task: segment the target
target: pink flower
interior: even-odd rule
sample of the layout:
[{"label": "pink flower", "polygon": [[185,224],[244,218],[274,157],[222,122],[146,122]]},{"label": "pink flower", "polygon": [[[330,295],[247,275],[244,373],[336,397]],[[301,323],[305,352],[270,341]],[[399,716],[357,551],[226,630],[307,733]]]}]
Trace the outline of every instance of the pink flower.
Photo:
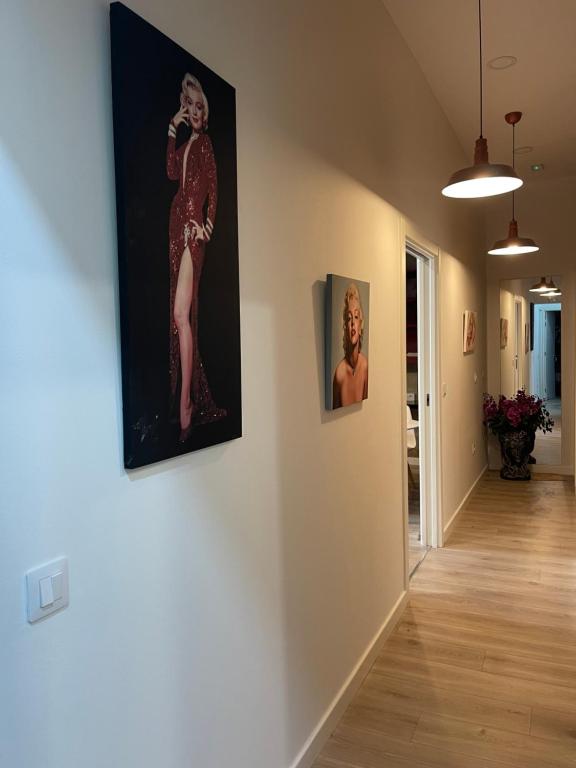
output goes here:
[{"label": "pink flower", "polygon": [[512,404],[507,408],[506,417],[511,424],[515,427],[517,427],[520,425],[522,418],[522,414],[520,409],[516,405]]}]

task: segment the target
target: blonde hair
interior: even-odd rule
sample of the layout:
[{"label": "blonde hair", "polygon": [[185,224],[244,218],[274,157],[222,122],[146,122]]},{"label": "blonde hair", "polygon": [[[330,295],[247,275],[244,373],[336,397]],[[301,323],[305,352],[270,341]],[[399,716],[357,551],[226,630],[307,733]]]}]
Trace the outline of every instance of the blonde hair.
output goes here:
[{"label": "blonde hair", "polygon": [[204,108],[203,111],[203,129],[206,130],[208,125],[208,120],[209,108],[208,101],[201,84],[197,78],[186,72],[182,81],[182,88],[180,98],[180,103],[183,108],[186,104],[186,100],[190,90],[196,90],[200,93],[203,103]]},{"label": "blonde hair", "polygon": [[348,352],[348,347],[349,345],[346,328],[350,302],[353,300],[357,301],[359,307],[360,313],[359,351],[361,350],[363,337],[364,325],[364,318],[360,295],[358,288],[355,283],[350,283],[347,288],[344,299],[343,314],[343,347],[345,354]]}]

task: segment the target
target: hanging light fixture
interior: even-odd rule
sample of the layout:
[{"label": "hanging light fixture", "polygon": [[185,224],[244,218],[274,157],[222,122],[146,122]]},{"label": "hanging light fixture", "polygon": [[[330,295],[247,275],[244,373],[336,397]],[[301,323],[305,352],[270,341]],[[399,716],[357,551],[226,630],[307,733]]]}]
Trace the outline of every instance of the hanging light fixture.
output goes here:
[{"label": "hanging light fixture", "polygon": [[529,290],[531,292],[542,294],[553,290],[557,290],[554,281],[551,279],[549,283],[544,276],[542,276],[540,282],[532,286]]},{"label": "hanging light fixture", "polygon": [[[538,251],[540,249],[531,238],[522,238],[518,236],[518,226],[515,217],[515,194],[513,189],[512,194],[512,218],[509,224],[508,237],[502,240],[496,241],[492,249],[487,252],[492,255],[516,255],[529,253]],[[522,116],[522,112],[517,111],[508,113],[504,116],[507,124],[512,125],[512,166],[515,170],[515,126],[520,120]]]},{"label": "hanging light fixture", "polygon": [[520,187],[523,183],[512,167],[504,164],[490,164],[488,157],[487,141],[483,136],[483,82],[482,37],[481,0],[478,0],[479,35],[480,71],[480,135],[475,144],[474,165],[455,172],[451,177],[447,186],[442,189],[442,194],[447,197],[458,198],[480,198],[498,195],[509,192]]},{"label": "hanging light fixture", "polygon": [[549,289],[545,292],[542,292],[538,295],[549,298],[552,297],[556,297],[562,295],[560,290],[555,284],[552,278],[547,284]]}]

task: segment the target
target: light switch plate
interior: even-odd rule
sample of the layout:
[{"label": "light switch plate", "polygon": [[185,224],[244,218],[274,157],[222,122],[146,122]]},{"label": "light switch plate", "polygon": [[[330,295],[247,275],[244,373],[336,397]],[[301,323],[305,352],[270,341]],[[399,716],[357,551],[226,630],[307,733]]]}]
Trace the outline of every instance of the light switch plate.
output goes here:
[{"label": "light switch plate", "polygon": [[28,621],[33,623],[69,605],[68,563],[67,558],[60,558],[30,571],[26,575],[27,587]]}]

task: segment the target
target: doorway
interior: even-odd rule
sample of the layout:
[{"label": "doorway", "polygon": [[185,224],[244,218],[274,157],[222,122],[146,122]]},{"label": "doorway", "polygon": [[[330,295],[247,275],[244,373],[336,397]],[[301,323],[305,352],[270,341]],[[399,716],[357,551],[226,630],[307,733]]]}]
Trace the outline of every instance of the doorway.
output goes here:
[{"label": "doorway", "polygon": [[438,545],[436,522],[437,517],[435,488],[437,431],[434,426],[437,413],[435,393],[435,351],[436,347],[435,298],[435,261],[415,246],[407,245],[405,257],[405,295],[406,391],[406,447],[408,518],[408,550],[409,576],[413,575],[431,547]]},{"label": "doorway", "polygon": [[554,427],[551,433],[537,433],[533,456],[539,465],[561,465],[562,415],[561,358],[561,303],[550,304],[537,304],[534,309],[534,357],[532,391],[545,400],[545,404],[554,422]]}]

